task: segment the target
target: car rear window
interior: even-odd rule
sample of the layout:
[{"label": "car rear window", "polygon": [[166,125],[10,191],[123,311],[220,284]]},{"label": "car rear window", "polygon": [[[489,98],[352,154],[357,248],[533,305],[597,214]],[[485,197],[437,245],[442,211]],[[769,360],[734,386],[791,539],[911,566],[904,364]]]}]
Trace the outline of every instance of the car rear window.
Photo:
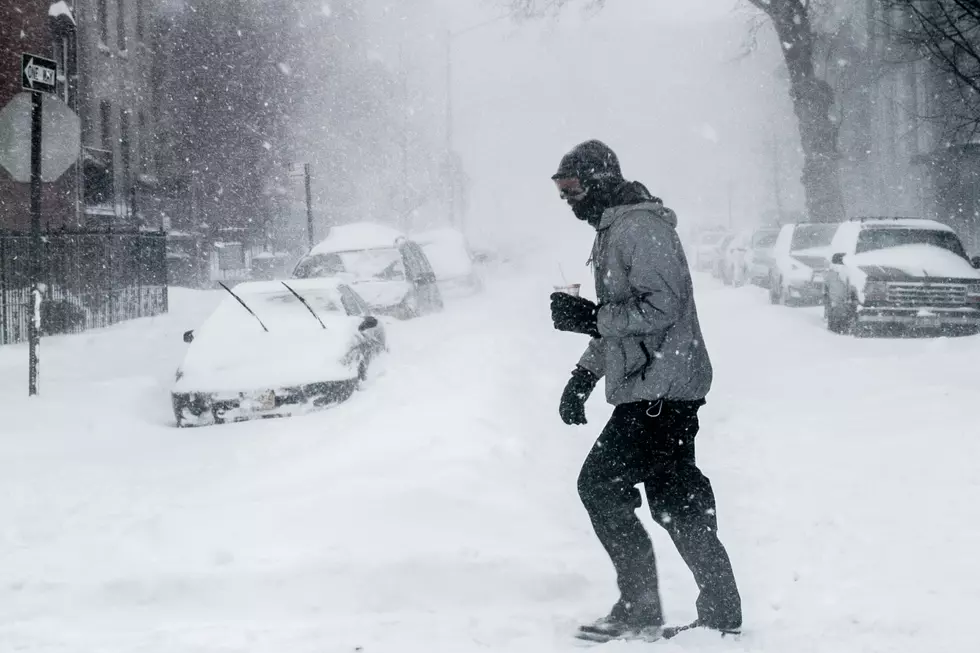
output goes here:
[{"label": "car rear window", "polygon": [[778,236],[778,232],[764,232],[755,236],[753,240],[753,247],[758,248],[769,247],[773,246]]},{"label": "car rear window", "polygon": [[822,224],[818,225],[799,225],[793,231],[793,236],[790,249],[794,251],[826,246],[830,245],[838,226],[837,224]]},{"label": "car rear window", "polygon": [[860,232],[856,246],[856,253],[866,252],[907,245],[926,244],[945,249],[967,259],[965,250],[958,236],[954,232],[928,229],[899,228],[882,227],[864,229]]}]

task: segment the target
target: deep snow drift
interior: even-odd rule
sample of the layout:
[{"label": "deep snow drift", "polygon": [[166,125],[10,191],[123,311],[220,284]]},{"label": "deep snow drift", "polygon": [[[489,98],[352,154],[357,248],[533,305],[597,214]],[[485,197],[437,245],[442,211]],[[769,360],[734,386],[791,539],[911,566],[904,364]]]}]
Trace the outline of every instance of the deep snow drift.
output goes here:
[{"label": "deep snow drift", "polygon": [[[445,313],[389,327],[391,351],[381,372],[347,404],[313,416],[192,430],[174,429],[167,391],[185,347],[181,333],[196,326],[223,294],[174,291],[171,315],[42,342],[41,398],[26,400],[26,347],[0,348],[0,651],[134,653],[250,653],[552,651],[575,650],[569,634],[577,622],[604,614],[616,596],[612,573],[574,493],[578,468],[609,410],[596,390],[586,427],[566,428],[556,415],[559,393],[584,343],[580,337],[553,332],[546,307],[551,277],[498,274],[485,295],[452,302]],[[604,650],[831,652],[967,651],[975,645],[973,619],[980,608],[980,529],[973,518],[980,498],[980,444],[975,423],[980,340],[875,340],[842,338],[823,331],[818,310],[770,307],[759,289],[730,290],[698,277],[701,315],[718,376],[702,416],[699,457],[718,494],[720,525],[743,591],[747,627],[737,642],[694,632],[658,644],[606,644]],[[668,618],[676,623],[694,617],[694,584],[663,533],[654,529]]]}]

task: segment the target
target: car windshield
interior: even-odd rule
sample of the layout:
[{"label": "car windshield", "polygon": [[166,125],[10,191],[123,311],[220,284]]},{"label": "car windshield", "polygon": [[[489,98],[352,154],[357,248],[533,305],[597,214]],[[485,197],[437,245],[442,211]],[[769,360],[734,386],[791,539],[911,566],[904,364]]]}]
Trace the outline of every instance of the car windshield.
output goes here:
[{"label": "car windshield", "polygon": [[753,248],[768,248],[774,245],[778,235],[778,232],[764,232],[762,233],[756,234],[753,240]]},{"label": "car windshield", "polygon": [[826,246],[830,245],[837,228],[837,224],[823,224],[819,225],[800,225],[794,228],[790,251],[797,251]]},{"label": "car windshield", "polygon": [[[254,311],[261,317],[271,312],[294,311],[308,312],[296,296],[295,296],[283,287],[283,292],[265,293],[243,298]],[[333,292],[324,290],[294,289],[316,313],[346,313],[338,304]]]},{"label": "car windshield", "polygon": [[856,253],[866,252],[907,245],[925,244],[945,249],[963,258],[967,258],[965,250],[960,240],[954,232],[928,229],[896,228],[883,227],[862,230],[858,238],[856,249]]},{"label": "car windshield", "polygon": [[346,273],[360,279],[405,280],[405,270],[400,252],[394,248],[385,248],[311,255],[302,261],[295,270],[293,276],[299,278],[331,277]]},{"label": "car windshield", "polygon": [[714,245],[719,243],[725,235],[723,232],[719,232],[715,233],[711,233],[703,234],[700,238],[701,244],[706,245]]},{"label": "car windshield", "polygon": [[405,280],[405,271],[400,251],[392,248],[344,252],[339,254],[342,261],[344,270],[352,274],[359,279]]}]

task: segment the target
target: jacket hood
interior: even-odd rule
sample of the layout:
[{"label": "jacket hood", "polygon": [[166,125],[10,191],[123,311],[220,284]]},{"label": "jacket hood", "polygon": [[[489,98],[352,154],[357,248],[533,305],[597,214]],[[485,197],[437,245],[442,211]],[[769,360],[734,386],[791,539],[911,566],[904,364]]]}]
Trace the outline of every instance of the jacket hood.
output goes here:
[{"label": "jacket hood", "polygon": [[665,207],[661,200],[653,200],[631,205],[617,206],[606,210],[603,215],[599,225],[597,228],[599,231],[606,230],[625,216],[635,211],[646,211],[654,214],[672,228],[676,229],[678,223],[676,214],[672,209]]}]

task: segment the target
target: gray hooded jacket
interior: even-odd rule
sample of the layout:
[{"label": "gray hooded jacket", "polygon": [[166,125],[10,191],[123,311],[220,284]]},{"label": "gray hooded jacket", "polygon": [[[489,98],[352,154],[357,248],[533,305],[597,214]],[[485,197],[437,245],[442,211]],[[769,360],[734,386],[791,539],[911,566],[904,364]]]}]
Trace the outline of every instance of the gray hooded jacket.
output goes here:
[{"label": "gray hooded jacket", "polygon": [[607,401],[614,405],[647,400],[695,401],[705,398],[712,383],[712,369],[697,316],[689,267],[676,230],[676,214],[658,201],[614,207],[605,211],[598,228],[591,259],[593,267],[598,301],[598,330],[602,337],[593,340],[578,364],[605,379]]}]

